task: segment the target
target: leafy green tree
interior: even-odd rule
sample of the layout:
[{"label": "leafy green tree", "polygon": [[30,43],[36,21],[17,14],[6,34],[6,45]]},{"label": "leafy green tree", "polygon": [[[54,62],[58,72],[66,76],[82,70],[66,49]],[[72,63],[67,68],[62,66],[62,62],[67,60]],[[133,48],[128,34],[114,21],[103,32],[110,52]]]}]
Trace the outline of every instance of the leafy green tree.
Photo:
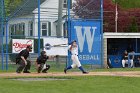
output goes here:
[{"label": "leafy green tree", "polygon": [[9,16],[13,11],[14,13],[15,9],[25,0],[4,0],[5,6],[5,11],[7,16]]},{"label": "leafy green tree", "polygon": [[[135,6],[134,7],[136,6],[132,4],[130,2],[132,2],[139,5],[140,1],[140,0],[109,0],[104,0],[104,32],[115,32],[115,23],[116,11],[116,7],[115,3],[114,2],[116,1],[118,2],[118,32],[139,32],[140,30],[140,8],[137,7],[137,8],[130,7],[128,9],[124,9],[127,7],[123,7],[121,4],[125,5],[127,4],[129,6],[128,4],[130,3],[131,6]],[[101,0],[94,0],[97,1],[89,4],[88,3],[93,0],[76,0],[75,4],[74,2],[73,11],[76,13],[74,14],[80,18],[86,19],[90,18],[94,18],[95,19],[98,14],[96,11],[99,10],[98,5],[100,8],[99,4],[100,6],[99,1]],[[135,19],[135,20],[133,19],[134,17]],[[113,2],[111,1],[115,1]],[[121,3],[122,2],[124,3]]]},{"label": "leafy green tree", "polygon": [[129,32],[138,32],[138,25],[135,17],[133,18],[132,19],[131,24],[129,28]]}]

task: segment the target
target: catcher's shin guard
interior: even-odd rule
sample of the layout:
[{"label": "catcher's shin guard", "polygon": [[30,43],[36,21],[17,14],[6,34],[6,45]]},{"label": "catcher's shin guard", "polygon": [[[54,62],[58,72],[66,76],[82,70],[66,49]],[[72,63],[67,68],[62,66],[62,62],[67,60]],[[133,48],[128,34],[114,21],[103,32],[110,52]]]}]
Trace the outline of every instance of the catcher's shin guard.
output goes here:
[{"label": "catcher's shin guard", "polygon": [[48,71],[50,69],[50,65],[47,65],[46,63],[46,68],[42,70],[43,73],[47,73],[47,69]]},{"label": "catcher's shin guard", "polygon": [[42,69],[41,67],[38,67],[37,72],[40,73]]}]

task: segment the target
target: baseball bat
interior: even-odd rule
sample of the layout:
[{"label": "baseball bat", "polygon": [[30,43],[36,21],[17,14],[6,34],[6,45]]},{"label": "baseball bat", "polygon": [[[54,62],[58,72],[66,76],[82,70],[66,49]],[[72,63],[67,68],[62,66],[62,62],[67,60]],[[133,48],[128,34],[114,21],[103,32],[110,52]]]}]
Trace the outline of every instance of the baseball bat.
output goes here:
[{"label": "baseball bat", "polygon": [[49,50],[53,47],[66,47],[66,45],[69,46],[66,44],[61,44],[55,45],[51,45],[48,43],[43,47],[47,50]]},{"label": "baseball bat", "polygon": [[66,45],[68,44],[57,44],[59,45],[54,45],[51,47],[56,47],[60,46],[64,47],[62,46]]}]

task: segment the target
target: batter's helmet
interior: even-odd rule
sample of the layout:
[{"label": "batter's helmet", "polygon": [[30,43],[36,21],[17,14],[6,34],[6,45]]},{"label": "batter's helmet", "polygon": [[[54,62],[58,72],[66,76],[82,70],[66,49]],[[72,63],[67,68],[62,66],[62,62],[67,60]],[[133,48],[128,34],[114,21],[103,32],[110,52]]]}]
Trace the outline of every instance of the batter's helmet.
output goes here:
[{"label": "batter's helmet", "polygon": [[76,42],[76,40],[73,40],[73,42],[72,40],[70,44],[74,44],[72,43]]}]

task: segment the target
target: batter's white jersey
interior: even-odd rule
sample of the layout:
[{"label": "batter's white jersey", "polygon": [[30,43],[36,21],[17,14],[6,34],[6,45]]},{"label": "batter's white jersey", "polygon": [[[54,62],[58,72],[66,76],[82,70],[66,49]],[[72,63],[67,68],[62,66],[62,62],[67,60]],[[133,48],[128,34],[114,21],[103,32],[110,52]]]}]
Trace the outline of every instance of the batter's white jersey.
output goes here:
[{"label": "batter's white jersey", "polygon": [[72,55],[78,55],[78,45],[77,47],[73,47],[73,45],[71,50],[70,50],[71,46],[70,44],[68,47],[69,49],[71,52]]},{"label": "batter's white jersey", "polygon": [[68,46],[68,47],[71,52],[72,55],[71,58],[73,62],[71,66],[73,68],[77,67],[81,67],[81,64],[78,58],[78,45],[77,47],[73,47],[73,45],[71,50],[70,47],[71,49],[71,45]]}]

